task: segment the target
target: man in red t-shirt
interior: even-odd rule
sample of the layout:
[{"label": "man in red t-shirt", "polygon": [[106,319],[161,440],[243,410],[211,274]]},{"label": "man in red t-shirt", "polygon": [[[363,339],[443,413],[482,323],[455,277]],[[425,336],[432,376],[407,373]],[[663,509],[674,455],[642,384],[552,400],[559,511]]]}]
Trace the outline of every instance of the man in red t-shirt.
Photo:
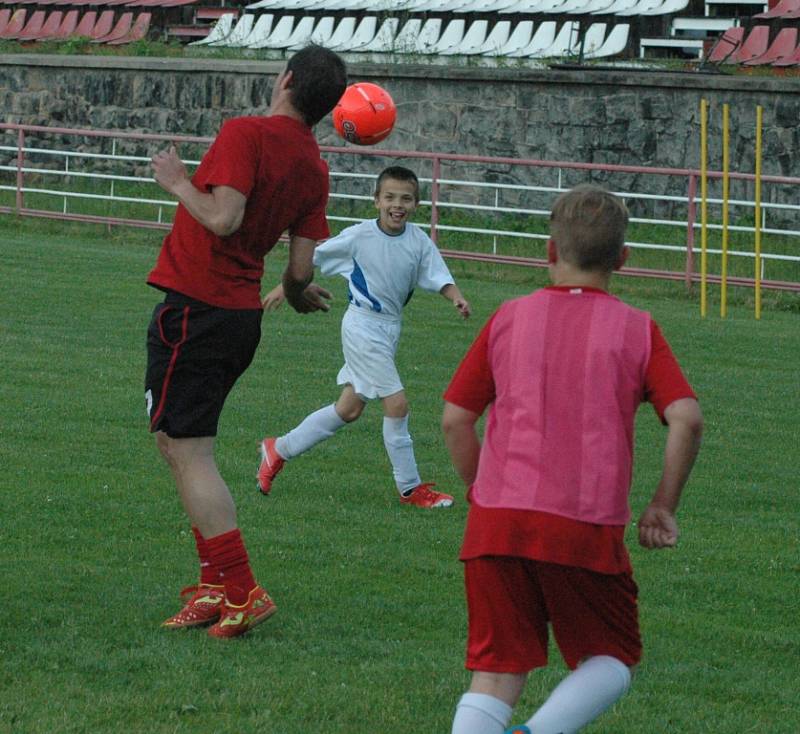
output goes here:
[{"label": "man in red t-shirt", "polygon": [[[632,470],[634,415],[641,400],[649,400],[668,429],[662,478],[638,525],[640,543],[647,548],[671,547],[677,543],[676,507],[699,448],[703,420],[698,403],[664,337],[649,314],[630,307],[607,293],[612,271],[622,266],[628,253],[623,241],[628,217],[623,202],[597,186],[584,185],[562,195],[553,206],[548,254],[552,286],[503,304],[480,332],[445,392],[444,431],[453,462],[469,490],[470,508],[462,551],[469,618],[466,667],[473,671],[472,684],[457,706],[451,734],[503,734],[530,670],[546,665],[549,627],[571,672],[526,724],[507,730],[519,734],[573,734],[617,701],[630,685],[630,670],[641,656],[636,587],[623,537],[630,513],[628,502]],[[489,410],[482,444],[474,426],[488,406]]]},{"label": "man in red t-shirt", "polygon": [[264,258],[285,231],[289,234],[289,261],[282,278],[287,300],[300,314],[328,308],[329,292],[312,283],[314,246],[329,235],[325,211],[328,194],[328,173],[311,128],[332,110],[347,85],[345,63],[333,52],[312,44],[293,56],[275,81],[268,116],[235,118],[225,123],[191,179],[173,147],[152,157],[155,181],[180,200],[172,229],[166,237],[147,283],[167,294],[154,311],[148,333],[148,360],[145,386],[150,428],[171,470],[194,533],[200,564],[200,582],[181,591],[184,607],[163,624],[172,629],[209,625],[209,635],[219,638],[237,637],[268,617],[277,609],[265,590],[255,582],[237,523],[233,499],[215,464],[214,446],[219,416],[230,389],[251,362],[259,341],[262,310],[259,292]]}]

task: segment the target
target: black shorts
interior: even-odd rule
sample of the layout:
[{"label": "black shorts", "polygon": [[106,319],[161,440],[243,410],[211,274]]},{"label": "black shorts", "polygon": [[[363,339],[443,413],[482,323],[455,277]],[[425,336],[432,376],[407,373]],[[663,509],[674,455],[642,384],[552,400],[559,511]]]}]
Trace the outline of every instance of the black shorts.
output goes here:
[{"label": "black shorts", "polygon": [[225,399],[238,378],[250,364],[260,339],[262,311],[258,309],[235,310],[215,307],[170,291],[164,301],[156,306],[148,329],[145,392],[151,432],[162,431],[172,438],[207,437],[216,435],[219,418]]}]

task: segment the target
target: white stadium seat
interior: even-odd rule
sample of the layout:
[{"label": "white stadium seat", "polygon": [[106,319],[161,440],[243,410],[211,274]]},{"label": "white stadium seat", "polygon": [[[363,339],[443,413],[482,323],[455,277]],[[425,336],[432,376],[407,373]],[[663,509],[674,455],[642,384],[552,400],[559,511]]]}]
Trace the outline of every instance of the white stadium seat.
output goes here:
[{"label": "white stadium seat", "polygon": [[524,48],[514,51],[507,52],[506,56],[513,57],[536,57],[544,51],[550,48],[555,40],[556,32],[556,25],[555,21],[544,21],[536,29],[530,41]]},{"label": "white stadium seat", "polygon": [[561,28],[556,35],[551,45],[547,48],[537,53],[529,55],[530,58],[543,58],[560,57],[570,55],[577,55],[579,47],[579,23],[575,21],[567,21]]},{"label": "white stadium seat", "polygon": [[450,21],[435,44],[433,44],[428,52],[432,54],[446,54],[454,49],[457,49],[464,37],[465,20],[458,18]]},{"label": "white stadium seat", "polygon": [[630,25],[626,23],[623,23],[614,25],[600,48],[593,52],[584,52],[584,59],[600,58],[613,56],[623,52],[627,46],[629,35]]},{"label": "white stadium seat", "polygon": [[491,54],[487,53],[485,55],[507,56],[514,52],[524,48],[530,43],[533,37],[534,29],[533,21],[519,21],[514,28],[513,32],[508,36],[506,41],[501,47]]},{"label": "white stadium seat", "polygon": [[243,42],[251,32],[255,21],[255,14],[248,13],[241,16],[229,35],[222,39],[210,45],[217,46],[221,46],[236,47],[241,46]]},{"label": "white stadium seat", "polygon": [[[290,35],[294,24],[294,18],[291,16],[282,16],[274,26],[270,34],[266,37],[249,43],[248,48],[256,49],[263,48],[281,48]],[[274,41],[278,45],[272,45]]]},{"label": "white stadium seat", "polygon": [[365,46],[373,40],[376,34],[377,20],[376,16],[365,16],[358,24],[351,36],[347,39],[338,41],[336,44],[331,43],[329,47],[333,50],[340,51],[344,51],[357,50],[361,47]]},{"label": "white stadium seat", "polygon": [[206,37],[187,45],[204,45],[211,44],[224,39],[231,33],[236,17],[235,13],[228,13],[221,15],[209,33]]},{"label": "white stadium seat", "polygon": [[392,50],[394,40],[399,24],[399,18],[391,17],[384,20],[372,39],[363,45],[359,46],[353,46],[347,50],[362,52],[388,52]]},{"label": "white stadium seat", "polygon": [[444,53],[448,54],[471,55],[480,53],[480,49],[485,41],[488,28],[488,21],[480,19],[472,22],[467,30],[458,46]]}]

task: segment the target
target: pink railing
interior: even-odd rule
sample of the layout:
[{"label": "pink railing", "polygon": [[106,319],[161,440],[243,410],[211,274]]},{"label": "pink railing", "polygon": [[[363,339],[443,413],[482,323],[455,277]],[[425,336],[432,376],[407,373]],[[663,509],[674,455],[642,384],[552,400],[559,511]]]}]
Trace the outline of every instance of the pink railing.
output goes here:
[{"label": "pink railing", "polygon": [[[604,172],[679,177],[686,180],[687,216],[685,242],[685,266],[683,272],[655,269],[625,267],[619,272],[623,275],[685,281],[687,287],[700,280],[700,275],[694,271],[695,231],[697,225],[697,193],[700,171],[693,169],[634,166],[614,164],[572,162],[423,152],[419,151],[375,150],[362,148],[321,146],[322,152],[331,155],[346,155],[429,160],[432,166],[430,233],[433,240],[437,242],[440,219],[440,187],[442,162],[451,162]],[[14,207],[0,206],[0,213],[13,213],[26,216],[54,218],[97,223],[166,229],[170,227],[170,223],[96,215],[91,215],[32,209],[24,206],[24,173],[26,133],[42,133],[141,141],[210,144],[214,138],[204,137],[122,132],[113,130],[95,130],[0,123],[0,130],[16,131],[16,203]],[[442,254],[449,258],[532,267],[547,267],[544,259],[486,253],[442,249]],[[800,291],[800,283],[780,280],[761,280],[761,287],[782,290]],[[761,182],[797,186],[800,192],[800,178],[762,175]],[[754,287],[754,278],[727,276],[729,284]],[[730,180],[754,181],[754,174],[730,172]],[[722,171],[708,171],[708,179],[722,179]],[[713,283],[720,282],[720,276],[709,274],[706,280]]]}]

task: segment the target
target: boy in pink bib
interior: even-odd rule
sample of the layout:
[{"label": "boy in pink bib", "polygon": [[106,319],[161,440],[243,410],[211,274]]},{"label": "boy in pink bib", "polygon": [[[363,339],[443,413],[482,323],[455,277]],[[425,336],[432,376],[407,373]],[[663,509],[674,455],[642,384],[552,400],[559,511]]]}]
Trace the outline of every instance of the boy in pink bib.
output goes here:
[{"label": "boy in pink bib", "polygon": [[[641,658],[636,587],[623,537],[628,520],[635,412],[642,401],[649,401],[668,430],[662,479],[638,523],[639,541],[646,548],[667,548],[677,544],[676,508],[700,446],[703,419],[697,400],[660,330],[649,314],[626,305],[606,292],[612,272],[622,266],[629,252],[623,242],[629,214],[621,200],[595,185],[582,185],[559,197],[552,211],[548,254],[551,286],[503,304],[488,321],[461,363],[445,393],[444,432],[454,465],[469,490],[470,508],[462,551],[469,618],[466,667],[473,672],[471,686],[458,703],[451,734],[503,734],[531,669],[546,666],[549,628],[571,672],[527,722],[507,731],[520,734],[570,734],[578,731],[618,700],[630,686],[630,670]],[[476,431],[477,420],[489,408],[482,443]]]}]

